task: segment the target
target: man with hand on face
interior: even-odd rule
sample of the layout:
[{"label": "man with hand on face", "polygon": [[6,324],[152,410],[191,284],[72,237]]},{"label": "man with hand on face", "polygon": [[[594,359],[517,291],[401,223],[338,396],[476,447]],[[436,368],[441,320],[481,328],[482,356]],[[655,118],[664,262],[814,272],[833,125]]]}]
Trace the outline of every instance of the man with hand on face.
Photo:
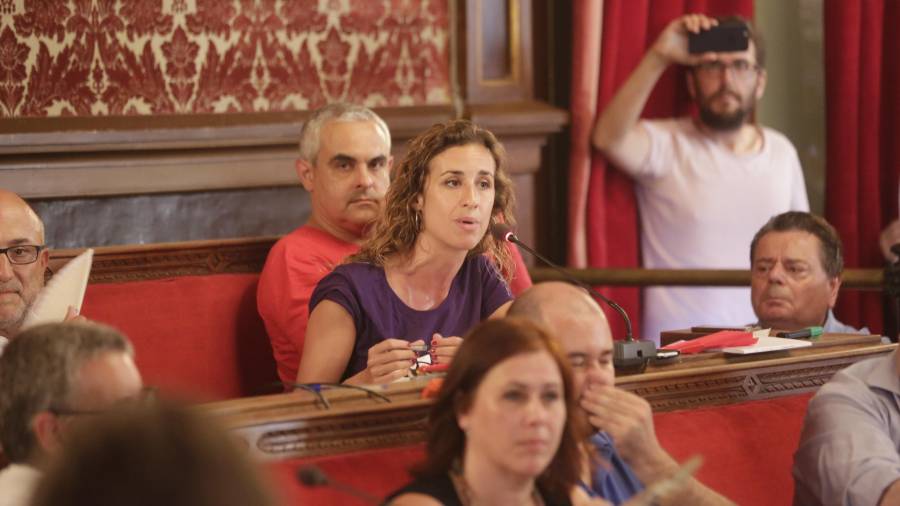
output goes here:
[{"label": "man with hand on face", "polygon": [[[809,210],[802,170],[794,147],[782,134],[754,123],[755,104],[762,96],[766,85],[765,54],[760,36],[748,24],[749,44],[747,50],[696,54],[688,53],[688,36],[712,29],[723,21],[736,22],[737,18],[716,20],[696,13],[676,19],[666,27],[598,119],[592,138],[593,145],[634,179],[641,223],[641,248],[644,268],[671,269],[746,269],[746,246],[755,231],[772,215],[789,210]],[[731,324],[752,319],[746,288],[670,288],[646,288],[642,335],[658,342],[660,331],[700,324]],[[688,91],[699,111],[699,116],[641,121],[640,115],[659,77],[672,63],[687,66],[686,78]]]},{"label": "man with hand on face", "polygon": [[[678,469],[678,464],[661,446],[655,435],[651,407],[643,398],[615,387],[613,360],[613,342],[609,326],[601,307],[582,289],[560,281],[536,284],[514,300],[507,315],[527,318],[542,324],[551,330],[572,368],[574,390],[583,410],[575,416],[586,416],[591,426],[597,431],[585,444],[582,452],[583,458],[590,459],[592,445],[604,465],[594,466],[593,476],[583,479],[582,487],[591,497],[600,497],[615,504],[621,504],[654,482],[670,476]],[[659,499],[657,504],[719,505],[732,503],[691,477],[681,491]]]},{"label": "man with hand on face", "polygon": [[28,311],[44,285],[44,275],[49,259],[49,253],[44,243],[44,227],[42,221],[24,200],[11,191],[0,189],[0,354],[8,341],[17,335]]},{"label": "man with hand on face", "polygon": [[836,230],[824,219],[809,213],[792,211],[780,214],[772,218],[756,233],[751,244],[751,299],[760,327],[791,331],[814,326],[822,326],[825,333],[869,333],[868,329],[858,330],[837,320],[832,311],[838,296],[843,268],[842,245]]},{"label": "man with hand on face", "polygon": [[[264,322],[271,342],[280,380],[287,385],[295,382],[305,339],[309,313],[308,305],[314,289],[320,280],[347,257],[357,252],[369,233],[369,229],[383,209],[383,201],[388,188],[393,159],[391,155],[391,137],[387,125],[376,113],[365,107],[343,103],[334,103],[315,110],[305,123],[300,135],[300,155],[295,165],[301,184],[310,194],[312,209],[307,223],[285,236],[272,247],[260,277],[257,295],[258,310]],[[517,248],[509,248],[517,267],[511,288],[516,294],[532,284]]]},{"label": "man with hand on face", "polygon": [[86,322],[68,322],[38,325],[20,333],[7,347],[0,360],[0,446],[11,464],[0,472],[0,506],[23,506],[28,504],[39,479],[49,463],[66,443],[66,436],[76,424],[90,423],[91,416],[111,409],[121,402],[138,399],[142,391],[142,380],[133,360],[133,348],[125,337],[110,327]]}]

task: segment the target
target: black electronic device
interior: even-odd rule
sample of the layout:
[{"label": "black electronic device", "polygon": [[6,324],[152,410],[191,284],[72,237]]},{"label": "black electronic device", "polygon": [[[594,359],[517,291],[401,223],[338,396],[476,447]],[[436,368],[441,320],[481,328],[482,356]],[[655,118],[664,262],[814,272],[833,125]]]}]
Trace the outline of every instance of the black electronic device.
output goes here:
[{"label": "black electronic device", "polygon": [[698,54],[710,52],[736,52],[748,50],[749,44],[749,27],[742,21],[727,21],[700,32],[688,34],[688,51],[692,54]]},{"label": "black electronic device", "polygon": [[375,505],[383,503],[379,498],[369,493],[344,483],[333,481],[318,467],[314,465],[307,465],[298,469],[296,473],[296,477],[299,482],[305,486],[312,488],[321,487],[330,488],[358,499],[363,503]]},{"label": "black electronic device", "polygon": [[654,358],[657,352],[655,343],[651,341],[637,340],[633,338],[631,321],[624,309],[617,303],[599,293],[592,287],[578,280],[556,264],[538,253],[532,248],[518,239],[508,225],[500,223],[492,225],[491,232],[494,238],[502,242],[510,242],[517,245],[559,273],[568,281],[588,291],[591,295],[600,300],[619,313],[625,323],[626,333],[624,340],[614,340],[613,355],[613,362],[616,369],[622,370],[626,369],[636,371],[643,370],[649,359]]}]

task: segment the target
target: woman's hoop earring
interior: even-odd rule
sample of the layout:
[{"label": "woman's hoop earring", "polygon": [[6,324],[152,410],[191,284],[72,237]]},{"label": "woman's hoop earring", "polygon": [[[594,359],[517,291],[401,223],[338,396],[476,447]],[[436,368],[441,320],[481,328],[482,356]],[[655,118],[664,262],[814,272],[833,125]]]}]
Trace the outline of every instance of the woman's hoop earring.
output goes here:
[{"label": "woman's hoop earring", "polygon": [[415,225],[415,231],[418,233],[421,229],[420,218],[419,213],[418,211],[414,211],[413,213]]}]

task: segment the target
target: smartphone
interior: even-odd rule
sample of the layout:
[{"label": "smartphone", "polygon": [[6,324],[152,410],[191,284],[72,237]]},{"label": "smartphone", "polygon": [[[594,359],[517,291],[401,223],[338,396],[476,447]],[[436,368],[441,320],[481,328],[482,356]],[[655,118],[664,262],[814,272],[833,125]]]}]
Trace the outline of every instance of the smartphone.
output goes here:
[{"label": "smartphone", "polygon": [[703,30],[698,33],[689,33],[688,42],[688,49],[690,54],[697,54],[709,52],[734,52],[747,50],[749,46],[749,29],[745,23],[738,21],[722,22],[708,30]]}]

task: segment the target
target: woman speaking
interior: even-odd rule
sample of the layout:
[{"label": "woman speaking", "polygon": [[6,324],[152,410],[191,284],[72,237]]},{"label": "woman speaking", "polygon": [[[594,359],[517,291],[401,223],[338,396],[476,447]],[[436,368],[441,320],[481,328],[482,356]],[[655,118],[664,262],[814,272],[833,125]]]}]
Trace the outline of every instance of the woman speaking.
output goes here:
[{"label": "woman speaking", "polygon": [[508,250],[487,233],[492,222],[512,220],[513,191],[506,170],[506,154],[494,135],[466,120],[456,120],[433,126],[412,140],[387,194],[384,213],[378,221],[373,235],[357,254],[320,281],[310,300],[310,317],[297,382],[303,383],[345,382],[355,384],[386,383],[408,375],[412,367],[423,360],[416,355],[427,351],[429,363],[449,364],[465,332],[481,320],[504,315],[512,297],[507,284],[512,268]]}]

